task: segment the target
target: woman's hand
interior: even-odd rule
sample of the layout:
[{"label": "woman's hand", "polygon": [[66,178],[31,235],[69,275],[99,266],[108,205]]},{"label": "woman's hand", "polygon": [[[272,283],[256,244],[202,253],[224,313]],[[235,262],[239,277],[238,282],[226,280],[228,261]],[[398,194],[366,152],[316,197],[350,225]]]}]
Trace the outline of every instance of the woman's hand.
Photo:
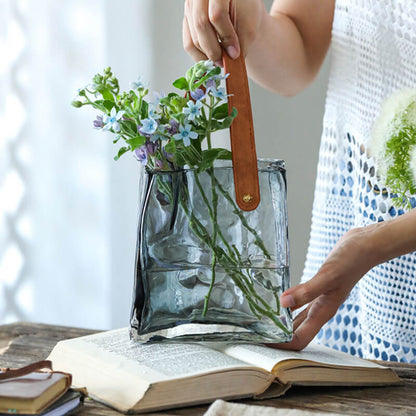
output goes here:
[{"label": "woman's hand", "polygon": [[262,0],[185,0],[185,13],[183,23],[183,42],[185,50],[197,61],[206,59],[210,59],[218,65],[222,66],[222,49],[224,49],[232,59],[237,58],[241,52],[246,53],[248,47],[255,39],[261,26],[261,20],[267,13]]},{"label": "woman's hand", "polygon": [[352,229],[339,240],[316,275],[309,281],[289,289],[281,295],[281,305],[295,310],[303,306],[309,304],[294,320],[294,333],[293,340],[289,343],[273,345],[279,348],[299,350],[304,348],[315,336],[326,322],[333,317],[354,286],[378,261],[375,256],[372,236],[377,225],[363,228]]}]

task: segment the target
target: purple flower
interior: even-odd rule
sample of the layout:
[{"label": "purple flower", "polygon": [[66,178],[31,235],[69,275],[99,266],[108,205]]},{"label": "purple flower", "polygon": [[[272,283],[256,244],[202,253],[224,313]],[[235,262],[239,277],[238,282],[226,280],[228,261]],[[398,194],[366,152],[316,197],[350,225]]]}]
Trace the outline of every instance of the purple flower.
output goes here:
[{"label": "purple flower", "polygon": [[141,146],[141,147],[134,150],[135,155],[138,161],[140,161],[144,167],[147,164],[148,160],[146,147],[145,146]]},{"label": "purple flower", "polygon": [[103,116],[102,115],[98,115],[96,119],[96,120],[93,121],[93,124],[94,128],[99,129],[103,128],[104,124],[103,120]]},{"label": "purple flower", "polygon": [[166,132],[172,136],[178,132],[179,128],[179,124],[175,119],[171,119],[169,122],[169,127],[166,128]]},{"label": "purple flower", "polygon": [[209,79],[206,83],[206,85],[207,91],[212,89],[216,89],[217,87],[217,80],[216,82],[215,78],[213,78]]},{"label": "purple flower", "polygon": [[156,145],[158,144],[150,141],[146,141],[145,145],[144,146],[146,151],[148,155],[154,155],[156,152],[158,146]]},{"label": "purple flower", "polygon": [[200,88],[199,88],[194,91],[191,91],[190,94],[192,98],[196,101],[200,100],[204,98],[205,94],[204,90]]},{"label": "purple flower", "polygon": [[155,162],[155,167],[159,169],[163,169],[164,165],[163,161],[162,161],[158,159],[156,159]]},{"label": "purple flower", "polygon": [[174,159],[174,155],[175,154],[166,152],[165,148],[163,146],[162,152],[163,150],[163,154],[168,161],[173,161]]}]

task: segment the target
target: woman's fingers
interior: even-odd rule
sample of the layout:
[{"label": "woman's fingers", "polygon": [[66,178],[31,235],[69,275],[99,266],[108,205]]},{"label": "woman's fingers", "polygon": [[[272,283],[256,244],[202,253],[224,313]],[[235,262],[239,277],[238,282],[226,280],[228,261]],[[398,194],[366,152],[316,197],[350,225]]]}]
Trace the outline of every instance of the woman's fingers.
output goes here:
[{"label": "woman's fingers", "polygon": [[208,11],[209,19],[216,32],[221,41],[221,45],[232,59],[236,59],[240,53],[240,47],[238,38],[231,20],[230,11],[230,0],[213,0],[209,2],[209,9]]},{"label": "woman's fingers", "polygon": [[183,44],[184,48],[189,55],[197,62],[199,61],[209,59],[198,49],[197,49],[194,43],[191,33],[188,21],[186,15],[183,20]]},{"label": "woman's fingers", "polygon": [[325,323],[334,316],[341,303],[327,295],[321,295],[310,304],[307,309],[299,315],[299,319],[295,327],[292,341],[288,343],[278,344],[274,346],[284,349],[300,350],[306,347],[314,338]]},{"label": "woman's fingers", "polygon": [[320,275],[316,275],[313,279],[305,283],[301,284],[289,289],[283,293],[280,299],[281,302],[281,306],[294,310],[302,306],[307,304],[313,300],[318,296],[323,293],[324,293],[329,289],[326,286],[325,280]]},{"label": "woman's fingers", "polygon": [[210,59],[218,65],[222,65],[222,51],[225,50],[232,59],[238,58],[240,51],[240,44],[230,16],[230,0],[185,0],[185,17],[183,25],[183,42],[185,50],[196,60],[206,59]]},{"label": "woman's fingers", "polygon": [[190,0],[191,8],[191,16],[188,16],[188,20],[191,32],[192,32],[195,46],[209,58],[214,62],[221,62],[222,51],[217,34],[209,19],[209,0]]}]

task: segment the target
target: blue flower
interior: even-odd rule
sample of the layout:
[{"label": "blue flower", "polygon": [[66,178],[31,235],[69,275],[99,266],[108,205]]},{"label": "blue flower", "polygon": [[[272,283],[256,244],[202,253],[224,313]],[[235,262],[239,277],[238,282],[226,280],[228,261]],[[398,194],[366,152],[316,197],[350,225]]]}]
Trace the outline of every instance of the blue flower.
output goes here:
[{"label": "blue flower", "polygon": [[190,94],[192,98],[196,101],[200,100],[204,98],[205,94],[204,90],[200,88],[199,88],[194,91],[190,91]]},{"label": "blue flower", "polygon": [[138,90],[141,89],[145,89],[146,87],[146,85],[144,81],[143,80],[142,76],[139,76],[139,79],[138,77],[137,81],[131,83],[131,87],[134,89]]},{"label": "blue flower", "polygon": [[213,96],[222,100],[227,101],[228,99],[227,100],[228,94],[227,96],[226,92],[224,88],[214,89],[216,88],[211,88],[211,91]]},{"label": "blue flower", "polygon": [[183,112],[187,117],[188,121],[193,121],[195,118],[201,114],[202,103],[200,101],[196,101],[195,103],[192,101],[188,101],[187,106],[187,108],[183,108]]},{"label": "blue flower", "polygon": [[153,119],[154,120],[160,119],[160,115],[158,114],[156,110],[157,110],[156,105],[152,104],[149,104],[148,110],[148,114],[149,118]]},{"label": "blue flower", "polygon": [[203,63],[204,68],[208,71],[213,71],[211,70],[215,69],[215,66],[212,60],[205,60]]},{"label": "blue flower", "polygon": [[159,93],[157,92],[153,92],[154,101],[151,104],[155,106],[158,106],[160,102],[161,99],[166,97],[166,95],[163,90]]},{"label": "blue flower", "polygon": [[147,118],[143,120],[142,121],[142,126],[139,130],[141,133],[151,135],[155,132],[158,126],[157,122],[153,119],[151,118]]},{"label": "blue flower", "polygon": [[198,136],[197,132],[191,131],[191,125],[189,124],[185,124],[185,126],[180,125],[179,128],[179,133],[178,133],[172,136],[176,140],[183,140],[184,145],[186,146],[190,146],[190,139],[196,139]]},{"label": "blue flower", "polygon": [[104,120],[105,125],[103,126],[103,130],[109,130],[112,128],[114,132],[119,132],[120,130],[120,125],[118,122],[122,117],[124,115],[125,111],[121,110],[117,112],[116,108],[114,106],[111,110],[110,115],[105,115]]},{"label": "blue flower", "polygon": [[220,75],[215,75],[213,78],[220,81],[225,80],[229,77],[230,74],[228,73],[224,74],[226,75],[218,74]]},{"label": "blue flower", "polygon": [[158,140],[167,140],[165,127],[163,126],[159,126],[158,130],[150,137],[150,139],[152,142],[156,142]]}]

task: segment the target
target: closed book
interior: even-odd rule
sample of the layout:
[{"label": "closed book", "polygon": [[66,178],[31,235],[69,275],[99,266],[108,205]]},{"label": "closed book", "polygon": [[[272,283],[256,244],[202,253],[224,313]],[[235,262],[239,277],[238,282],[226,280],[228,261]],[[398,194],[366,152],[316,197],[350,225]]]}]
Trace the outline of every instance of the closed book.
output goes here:
[{"label": "closed book", "polygon": [[71,375],[63,372],[45,371],[46,372],[35,370],[37,363],[29,367],[29,372],[24,369],[4,371],[0,373],[0,413],[27,414],[39,414],[58,399],[66,393],[70,386],[72,380]]}]

